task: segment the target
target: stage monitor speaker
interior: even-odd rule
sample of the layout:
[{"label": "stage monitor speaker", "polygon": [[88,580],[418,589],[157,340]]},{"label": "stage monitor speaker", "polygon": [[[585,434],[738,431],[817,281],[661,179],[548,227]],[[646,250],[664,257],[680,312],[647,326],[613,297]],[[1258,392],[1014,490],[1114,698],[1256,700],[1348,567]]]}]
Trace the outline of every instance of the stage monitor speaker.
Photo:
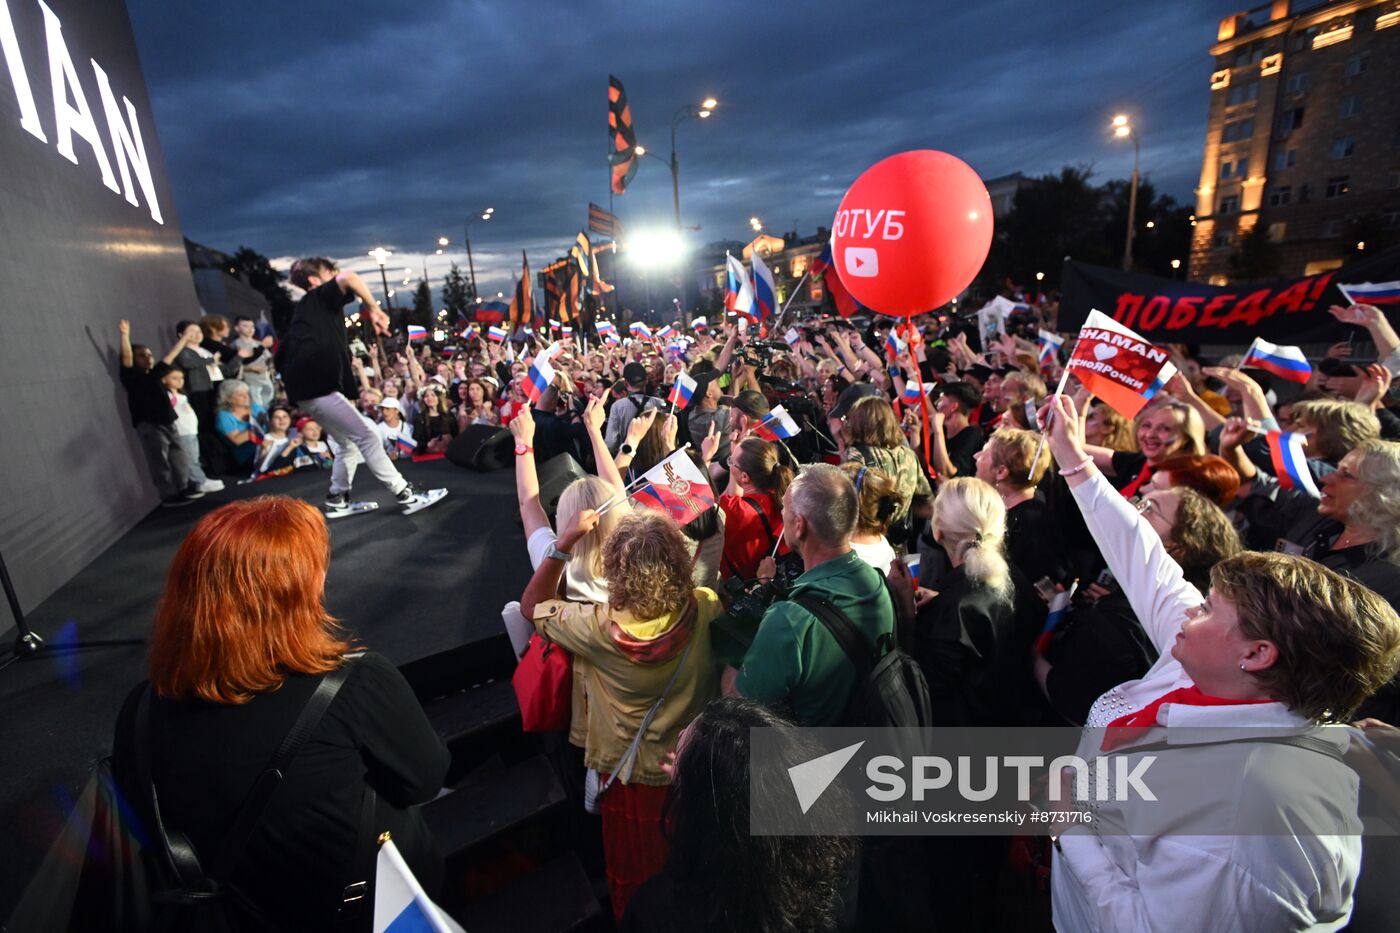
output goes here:
[{"label": "stage monitor speaker", "polygon": [[566,488],[575,480],[589,475],[569,453],[561,453],[538,466],[539,490],[539,500],[551,523],[555,523],[559,500]]},{"label": "stage monitor speaker", "polygon": [[513,463],[514,440],[509,430],[489,425],[472,425],[452,440],[445,453],[446,459],[458,466],[482,472],[510,468]]}]

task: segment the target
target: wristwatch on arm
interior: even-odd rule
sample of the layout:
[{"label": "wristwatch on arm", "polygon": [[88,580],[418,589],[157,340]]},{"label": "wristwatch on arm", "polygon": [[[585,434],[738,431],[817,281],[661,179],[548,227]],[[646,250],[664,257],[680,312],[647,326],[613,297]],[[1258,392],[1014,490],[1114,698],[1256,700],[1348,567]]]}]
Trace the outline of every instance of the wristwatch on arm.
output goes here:
[{"label": "wristwatch on arm", "polygon": [[572,559],[573,553],[559,550],[552,542],[548,547],[545,553],[545,558],[558,560],[562,562],[567,562]]}]

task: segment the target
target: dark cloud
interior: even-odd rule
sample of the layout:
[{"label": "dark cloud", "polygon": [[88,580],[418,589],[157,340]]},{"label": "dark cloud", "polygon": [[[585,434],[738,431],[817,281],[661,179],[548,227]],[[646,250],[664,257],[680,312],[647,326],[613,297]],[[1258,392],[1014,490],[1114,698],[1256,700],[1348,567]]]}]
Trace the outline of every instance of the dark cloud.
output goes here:
[{"label": "dark cloud", "polygon": [[[640,139],[662,158],[669,154],[670,120],[678,107],[713,93],[722,103],[710,121],[684,120],[678,130],[684,222],[704,226],[696,241],[747,238],[753,214],[774,230],[827,225],[846,186],[874,160],[911,147],[954,152],[987,178],[1018,171],[1039,175],[1071,162],[1092,164],[1099,178],[1127,176],[1131,147],[1111,140],[1105,128],[1110,114],[1124,108],[1138,117],[1144,172],[1165,192],[1187,202],[1198,179],[1216,24],[1237,6],[1220,0],[1141,4],[995,2],[961,5],[928,2],[688,3],[443,2],[171,4],[162,0],[128,0],[183,228],[190,237],[225,250],[246,244],[275,257],[313,253],[355,258],[383,242],[415,269],[441,233],[460,251],[463,219],[473,210],[495,205],[496,219],[472,228],[482,291],[504,289],[524,247],[537,266],[561,253],[585,219],[588,200],[607,204],[604,89],[610,71],[626,83]],[[671,184],[666,164],[648,157],[616,212],[634,229],[671,222]],[[444,260],[428,255],[430,275],[439,276]]]}]

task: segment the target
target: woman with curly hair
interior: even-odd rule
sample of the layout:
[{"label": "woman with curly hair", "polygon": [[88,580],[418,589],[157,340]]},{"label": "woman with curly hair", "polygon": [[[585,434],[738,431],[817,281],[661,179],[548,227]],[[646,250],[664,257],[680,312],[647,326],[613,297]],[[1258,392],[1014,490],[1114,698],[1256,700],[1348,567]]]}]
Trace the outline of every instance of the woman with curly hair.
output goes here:
[{"label": "woman with curly hair", "polygon": [[[790,723],[756,702],[735,697],[712,701],[682,735],[673,766],[671,790],[665,809],[670,850],[663,870],[638,890],[618,928],[625,933],[692,933],[774,933],[841,929],[842,894],[855,870],[858,844],[854,837],[755,835],[749,831],[751,812],[751,729],[770,728],[776,740],[793,746],[783,760],[804,760],[820,755],[820,749],[804,747]],[[784,781],[787,775],[773,770]]]},{"label": "woman with curly hair", "polygon": [[556,598],[562,572],[576,544],[598,524],[598,512],[585,509],[577,514],[537,569],[520,600],[523,616],[534,621],[538,633],[587,662],[585,688],[588,698],[585,764],[599,773],[605,860],[614,913],[620,917],[636,887],[660,870],[667,854],[662,830],[662,810],[670,777],[661,765],[668,750],[675,747],[682,731],[719,692],[719,672],[711,653],[710,625],[723,611],[715,591],[691,584],[691,557],[682,534],[669,515],[646,509],[627,514],[603,544],[603,569],[608,591],[608,603],[567,603]]},{"label": "woman with curly hair", "polygon": [[841,468],[855,486],[859,506],[856,529],[851,538],[852,550],[865,562],[882,573],[887,573],[897,554],[885,536],[901,501],[894,480],[879,469],[854,463],[846,463]]}]

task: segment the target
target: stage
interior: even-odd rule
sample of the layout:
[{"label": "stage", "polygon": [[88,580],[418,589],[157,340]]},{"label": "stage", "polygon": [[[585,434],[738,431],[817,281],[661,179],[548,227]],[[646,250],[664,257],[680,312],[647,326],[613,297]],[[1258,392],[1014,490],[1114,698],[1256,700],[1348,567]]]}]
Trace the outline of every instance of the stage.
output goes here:
[{"label": "stage", "polygon": [[[402,515],[387,492],[362,468],[357,478],[357,498],[379,501],[377,512],[331,520],[332,558],[327,585],[327,606],[362,646],[403,665],[501,633],[500,606],[521,594],[530,571],[519,524],[512,472],[472,473],[442,460],[402,466],[405,477],[426,488],[448,487],[447,499],[410,517]],[[7,917],[88,774],[91,763],[110,751],[115,713],[129,690],[144,677],[144,647],[133,646],[50,653],[36,660],[21,661],[0,672],[0,714],[3,718],[4,755],[0,757],[0,832],[7,841],[4,872],[0,872],[0,921]],[[224,489],[184,508],[155,510],[27,616],[30,626],[51,645],[100,639],[141,638],[148,633],[170,559],[186,532],[200,517],[225,502],[260,495],[292,495],[319,505],[330,476],[320,471]]]}]

